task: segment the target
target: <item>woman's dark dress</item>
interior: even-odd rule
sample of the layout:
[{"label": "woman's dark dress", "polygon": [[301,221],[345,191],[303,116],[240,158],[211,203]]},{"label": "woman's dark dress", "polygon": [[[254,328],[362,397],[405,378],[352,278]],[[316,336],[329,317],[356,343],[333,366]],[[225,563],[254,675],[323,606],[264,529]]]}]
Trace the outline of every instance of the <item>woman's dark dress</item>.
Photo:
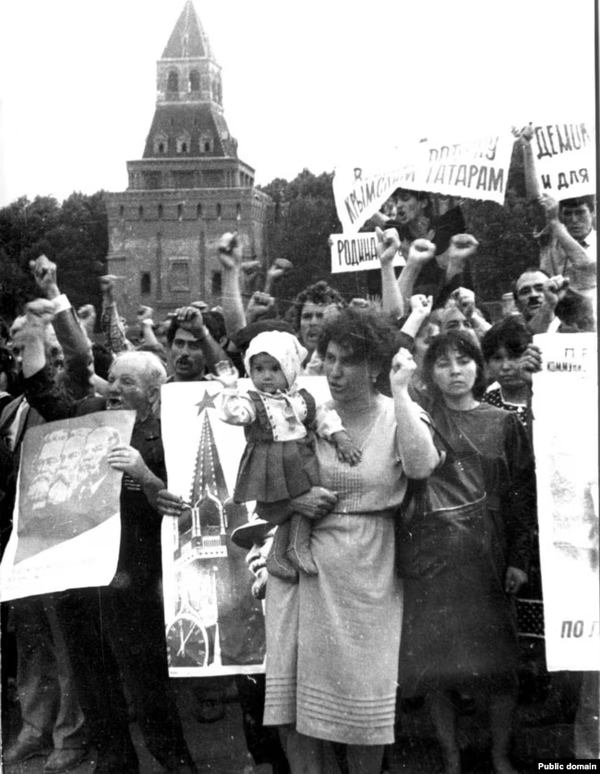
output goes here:
[{"label": "woman's dark dress", "polygon": [[[401,646],[399,684],[403,695],[425,692],[430,687],[450,686],[475,677],[508,675],[515,670],[517,663],[517,644],[513,600],[503,589],[507,566],[514,566],[527,572],[531,538],[535,517],[535,484],[533,458],[525,430],[514,414],[482,403],[470,411],[454,411],[442,406],[434,407],[431,413],[433,422],[456,453],[475,469],[473,451],[478,450],[484,487],[488,496],[487,508],[480,508],[476,520],[464,521],[452,535],[452,552],[433,577],[405,580],[405,607]],[[449,533],[441,530],[441,540],[448,539]],[[445,554],[444,546],[440,546],[440,554]]]}]

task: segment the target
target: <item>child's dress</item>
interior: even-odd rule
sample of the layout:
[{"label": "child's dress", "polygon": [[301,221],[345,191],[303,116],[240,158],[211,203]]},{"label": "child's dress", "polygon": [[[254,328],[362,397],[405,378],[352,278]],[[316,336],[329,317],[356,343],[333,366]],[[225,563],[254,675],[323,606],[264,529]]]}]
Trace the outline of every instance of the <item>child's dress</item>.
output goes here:
[{"label": "child's dress", "polygon": [[304,389],[300,389],[272,394],[254,390],[242,393],[235,387],[228,387],[223,390],[220,411],[220,418],[230,424],[243,425],[245,429],[247,444],[241,459],[234,494],[235,501],[240,503],[254,500],[258,502],[274,502],[291,499],[300,495],[319,483],[319,472],[314,446],[314,429],[320,437],[328,439],[335,433],[344,429],[337,412],[322,407],[316,408],[315,401],[311,394]]}]

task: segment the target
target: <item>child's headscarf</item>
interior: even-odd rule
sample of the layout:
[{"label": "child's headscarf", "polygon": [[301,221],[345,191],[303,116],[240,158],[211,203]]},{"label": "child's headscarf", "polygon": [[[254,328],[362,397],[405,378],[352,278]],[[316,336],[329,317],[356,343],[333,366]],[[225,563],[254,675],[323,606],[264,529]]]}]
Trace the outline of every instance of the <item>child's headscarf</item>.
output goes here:
[{"label": "child's headscarf", "polygon": [[276,359],[279,363],[288,385],[288,389],[292,389],[302,369],[302,365],[309,352],[304,348],[293,334],[280,331],[269,331],[260,333],[251,340],[244,358],[244,363],[247,373],[250,374],[250,361],[252,357],[261,353],[265,353]]}]

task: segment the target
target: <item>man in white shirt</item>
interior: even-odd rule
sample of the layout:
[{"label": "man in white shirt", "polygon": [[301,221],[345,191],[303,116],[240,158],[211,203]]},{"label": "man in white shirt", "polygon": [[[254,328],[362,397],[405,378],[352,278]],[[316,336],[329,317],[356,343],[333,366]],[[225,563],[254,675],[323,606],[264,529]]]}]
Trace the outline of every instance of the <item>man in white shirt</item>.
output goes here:
[{"label": "man in white shirt", "polygon": [[562,200],[559,204],[547,194],[542,194],[539,200],[546,213],[546,226],[539,236],[540,240],[540,268],[551,276],[562,275],[568,278],[570,289],[582,295],[592,303],[595,312],[596,302],[597,236],[594,226],[595,196],[585,196]]}]

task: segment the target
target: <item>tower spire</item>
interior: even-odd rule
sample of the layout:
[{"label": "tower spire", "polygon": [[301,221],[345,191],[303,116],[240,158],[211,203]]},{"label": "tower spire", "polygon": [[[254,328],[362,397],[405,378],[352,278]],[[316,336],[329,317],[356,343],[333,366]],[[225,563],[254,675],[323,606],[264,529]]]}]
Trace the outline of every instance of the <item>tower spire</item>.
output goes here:
[{"label": "tower spire", "polygon": [[157,64],[157,106],[166,103],[203,104],[208,105],[214,110],[222,114],[222,90],[221,69],[214,56],[209,41],[194,7],[192,0],[187,0],[166,45],[161,58]]},{"label": "tower spire", "polygon": [[183,59],[192,57],[213,58],[210,44],[193,4],[192,0],[187,0],[162,54],[162,59]]}]

